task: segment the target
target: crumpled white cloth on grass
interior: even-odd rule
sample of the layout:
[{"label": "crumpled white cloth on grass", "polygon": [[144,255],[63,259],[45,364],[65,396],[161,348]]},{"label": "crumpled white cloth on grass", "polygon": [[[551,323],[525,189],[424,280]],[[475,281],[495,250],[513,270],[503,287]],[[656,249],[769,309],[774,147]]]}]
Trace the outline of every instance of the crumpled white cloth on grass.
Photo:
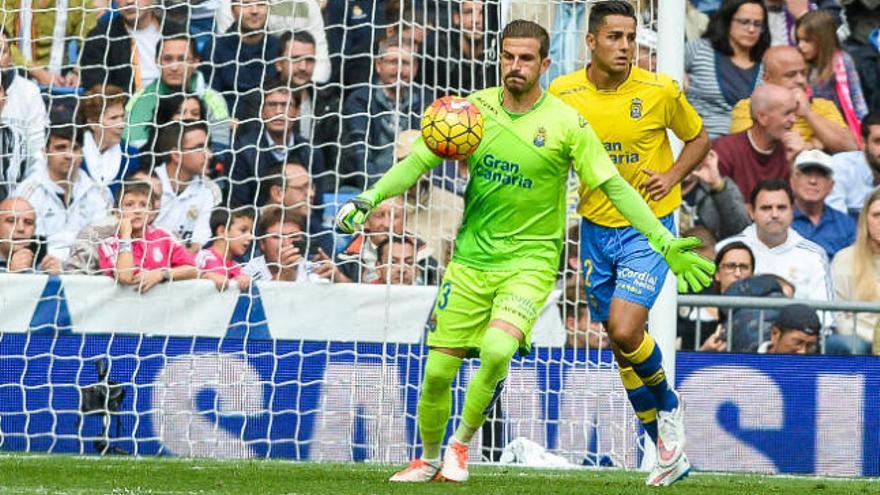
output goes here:
[{"label": "crumpled white cloth on grass", "polygon": [[517,437],[506,445],[500,458],[500,464],[519,464],[532,467],[545,468],[570,468],[575,466],[563,457],[547,451],[547,449],[535,442],[524,437]]}]

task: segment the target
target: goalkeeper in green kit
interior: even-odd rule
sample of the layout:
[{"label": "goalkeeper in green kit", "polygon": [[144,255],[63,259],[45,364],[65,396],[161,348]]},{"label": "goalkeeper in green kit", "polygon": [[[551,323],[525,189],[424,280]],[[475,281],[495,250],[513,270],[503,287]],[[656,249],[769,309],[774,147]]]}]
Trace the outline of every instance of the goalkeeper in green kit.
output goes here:
[{"label": "goalkeeper in green kit", "polygon": [[[641,197],[618,173],[589,124],[573,108],[541,89],[538,79],[550,67],[548,34],[540,25],[518,19],[508,24],[502,33],[500,57],[503,86],[484,89],[467,97],[482,112],[485,132],[478,148],[467,159],[470,177],[466,193],[464,216],[456,241],[453,259],[448,266],[434,307],[435,327],[426,338],[429,349],[418,407],[418,424],[423,446],[422,457],[391,477],[392,482],[424,482],[443,479],[460,482],[468,480],[468,445],[501,394],[513,354],[530,352],[530,332],[555,283],[563,241],[566,210],[565,193],[571,165],[584,185],[602,189],[624,216],[662,253],[674,272],[696,288],[709,285],[715,265],[692,252],[693,241],[676,238],[660,223]],[[403,193],[442,161],[419,138],[410,156],[393,167],[372,188],[341,206],[336,219],[339,230],[352,233],[381,201]],[[465,357],[479,357],[481,365],[468,384],[461,421],[441,458],[441,446],[451,411],[451,386]]]}]

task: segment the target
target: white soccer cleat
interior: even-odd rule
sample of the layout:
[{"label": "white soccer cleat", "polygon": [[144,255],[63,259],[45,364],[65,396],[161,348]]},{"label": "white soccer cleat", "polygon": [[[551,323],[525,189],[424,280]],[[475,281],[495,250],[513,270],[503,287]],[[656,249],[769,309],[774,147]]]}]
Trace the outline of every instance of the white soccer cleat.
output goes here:
[{"label": "white soccer cleat", "polygon": [[447,481],[458,482],[466,482],[469,476],[467,464],[469,446],[455,439],[452,439],[445,450],[440,478]]},{"label": "white soccer cleat", "polygon": [[421,459],[413,459],[408,467],[393,475],[389,480],[391,482],[410,482],[414,483],[425,482],[429,482],[437,478],[440,468]]},{"label": "white soccer cleat", "polygon": [[656,464],[646,480],[646,485],[651,486],[668,486],[682,480],[688,476],[691,470],[691,465],[686,455],[682,454],[674,464],[667,468],[663,468]]},{"label": "white soccer cleat", "polygon": [[684,454],[685,440],[684,415],[684,403],[678,392],[672,391],[678,399],[678,407],[671,411],[658,411],[658,420],[657,459],[658,467],[665,470],[675,465]]}]

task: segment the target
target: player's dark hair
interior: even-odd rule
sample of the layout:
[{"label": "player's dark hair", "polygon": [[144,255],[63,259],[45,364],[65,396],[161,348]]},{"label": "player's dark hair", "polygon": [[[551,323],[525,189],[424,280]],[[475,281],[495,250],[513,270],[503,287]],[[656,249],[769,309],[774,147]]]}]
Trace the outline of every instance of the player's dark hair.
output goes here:
[{"label": "player's dark hair", "polygon": [[765,179],[758,182],[751,192],[750,197],[750,203],[754,206],[758,194],[763,191],[785,191],[790,201],[790,205],[794,203],[794,194],[789,182],[779,179]]},{"label": "player's dark hair", "polygon": [[548,57],[550,40],[548,33],[543,27],[536,23],[527,20],[517,19],[507,24],[504,29],[501,36],[501,46],[504,47],[504,41],[508,38],[526,38],[538,40],[540,45],[539,52],[540,58],[544,59]]},{"label": "player's dark hair", "polygon": [[634,22],[638,23],[635,10],[631,3],[625,0],[608,0],[595,3],[591,8],[589,16],[588,27],[588,32],[593,34],[597,33],[604,23],[606,17],[615,15],[632,18]]},{"label": "player's dark hair", "polygon": [[750,50],[750,57],[752,61],[761,61],[765,51],[770,47],[771,42],[768,21],[768,12],[763,0],[725,0],[717,11],[711,17],[706,31],[702,37],[710,42],[713,49],[725,56],[733,56],[733,51],[729,41],[729,34],[735,13],[743,4],[754,4],[760,7],[763,13],[764,24],[757,42]]},{"label": "player's dark hair", "polygon": [[716,267],[720,265],[727,253],[734,250],[743,250],[747,252],[749,256],[752,269],[754,272],[755,262],[754,254],[750,247],[741,241],[736,241],[725,245],[716,253],[715,260]]},{"label": "player's dark hair", "polygon": [[862,137],[866,139],[870,132],[869,126],[880,126],[880,111],[871,111],[862,119],[861,126]]},{"label": "player's dark hair", "polygon": [[238,219],[243,218],[255,219],[256,213],[252,206],[246,205],[230,210],[224,207],[215,208],[211,213],[209,222],[212,235],[216,238],[219,237],[217,231],[221,225],[227,230],[233,222]]}]

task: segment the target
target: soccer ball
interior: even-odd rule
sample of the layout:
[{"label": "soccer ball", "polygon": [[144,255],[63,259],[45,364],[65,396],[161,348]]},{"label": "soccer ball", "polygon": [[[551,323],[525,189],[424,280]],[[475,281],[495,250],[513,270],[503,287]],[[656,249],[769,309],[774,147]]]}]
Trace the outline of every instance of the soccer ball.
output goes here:
[{"label": "soccer ball", "polygon": [[433,153],[442,158],[454,160],[464,160],[478,147],[483,135],[483,120],[479,107],[464,98],[453,96],[444,96],[434,101],[430,106],[425,109],[421,122],[421,131],[424,142]]}]

